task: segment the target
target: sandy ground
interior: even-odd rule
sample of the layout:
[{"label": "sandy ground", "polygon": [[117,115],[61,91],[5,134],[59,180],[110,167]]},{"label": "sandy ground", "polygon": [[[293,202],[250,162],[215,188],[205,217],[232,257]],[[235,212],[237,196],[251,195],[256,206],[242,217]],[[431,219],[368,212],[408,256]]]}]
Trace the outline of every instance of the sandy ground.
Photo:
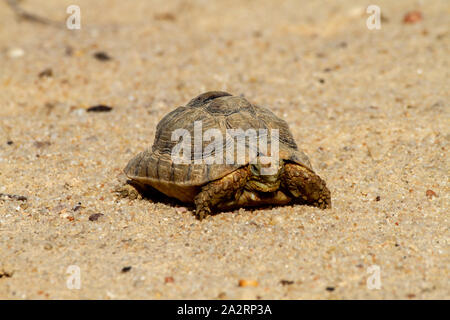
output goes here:
[{"label": "sandy ground", "polygon": [[[449,299],[449,180],[449,23],[450,5],[449,1],[377,1],[383,16],[380,30],[367,30],[366,1],[315,2],[311,1],[99,1],[77,0],[81,10],[81,31],[18,20],[4,1],[0,2],[0,193],[26,196],[27,201],[0,196],[0,297],[10,299],[115,299],[238,298],[257,299],[385,299]],[[223,213],[199,222],[176,202],[118,198],[114,192],[128,159],[152,144],[157,122],[169,111],[208,90],[224,90],[268,107],[288,122],[299,146],[308,154],[316,172],[325,179],[332,193],[333,209],[325,211],[307,206],[285,206]],[[22,1],[23,8],[56,21],[66,20],[66,7],[76,1],[47,0]],[[404,13],[420,9],[424,18],[416,23],[403,24]],[[88,113],[85,109],[98,103],[114,107],[109,113]],[[71,285],[70,270],[80,270],[81,288],[76,290]],[[101,50],[112,58],[103,62],[92,56]],[[375,285],[379,266],[380,286],[377,290],[366,283]],[[96,212],[104,215],[94,222],[88,219]],[[239,280],[247,280],[247,286],[239,286]]]}]

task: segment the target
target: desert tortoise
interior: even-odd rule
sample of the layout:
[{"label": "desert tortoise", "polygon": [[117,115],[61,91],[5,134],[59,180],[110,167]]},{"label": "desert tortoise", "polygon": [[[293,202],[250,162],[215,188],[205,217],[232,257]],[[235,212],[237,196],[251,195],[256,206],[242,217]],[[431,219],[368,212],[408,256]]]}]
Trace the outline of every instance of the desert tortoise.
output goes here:
[{"label": "desert tortoise", "polygon": [[[308,204],[322,208],[331,208],[330,192],[325,183],[313,170],[308,158],[297,146],[285,121],[277,117],[268,109],[249,103],[245,98],[224,92],[214,91],[205,93],[193,99],[185,106],[179,107],[165,116],[157,126],[153,147],[142,152],[130,160],[124,171],[133,184],[142,187],[150,186],[170,197],[177,198],[183,202],[195,204],[197,218],[202,219],[216,210],[227,210],[238,207],[269,205],[282,205],[290,203]],[[245,158],[237,161],[239,143],[233,144],[235,136],[228,134],[231,128],[241,133],[253,129],[257,131],[265,129],[267,143],[266,148],[256,149],[244,135]],[[278,152],[278,160],[275,164],[275,169],[268,174],[263,172],[268,166],[267,161],[263,163],[262,156],[271,158],[273,152]],[[203,138],[208,129],[214,129],[216,134],[223,134],[224,139],[212,138],[196,142],[197,137]],[[182,138],[185,147],[192,151],[186,156],[184,149],[180,148],[180,139],[174,139],[174,133],[178,129],[182,133],[177,136]],[[183,153],[183,157],[174,158],[174,150],[177,146]],[[278,128],[278,141],[268,134]],[[232,155],[229,162],[224,154],[231,150]],[[278,145],[278,149],[271,150],[273,145]]]}]

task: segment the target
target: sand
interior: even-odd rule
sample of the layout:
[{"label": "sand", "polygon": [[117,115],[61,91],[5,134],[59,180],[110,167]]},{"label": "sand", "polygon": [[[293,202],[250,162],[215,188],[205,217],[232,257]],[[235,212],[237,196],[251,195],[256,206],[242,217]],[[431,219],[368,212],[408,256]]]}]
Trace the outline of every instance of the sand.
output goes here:
[{"label": "sand", "polygon": [[[307,1],[143,1],[78,0],[81,11],[81,30],[18,20],[4,1],[0,2],[0,193],[25,196],[27,201],[0,195],[0,299],[431,299],[449,299],[449,124],[449,22],[450,5],[449,1],[377,1],[383,17],[380,30],[367,29],[366,1],[313,2]],[[152,144],[157,122],[169,111],[208,90],[225,90],[267,107],[287,121],[300,148],[307,153],[316,172],[325,179],[332,193],[333,209],[327,210],[304,206],[288,206],[226,212],[198,222],[190,209],[174,202],[116,197],[114,190],[123,180],[121,173],[129,159]],[[21,1],[23,8],[56,22],[67,19],[66,7],[74,1],[48,0]],[[403,23],[405,13],[419,9],[424,19],[415,23]],[[114,108],[109,112],[86,112],[87,108],[102,104]],[[111,59],[98,60],[92,55],[104,51]],[[73,280],[79,270],[80,282]]]}]

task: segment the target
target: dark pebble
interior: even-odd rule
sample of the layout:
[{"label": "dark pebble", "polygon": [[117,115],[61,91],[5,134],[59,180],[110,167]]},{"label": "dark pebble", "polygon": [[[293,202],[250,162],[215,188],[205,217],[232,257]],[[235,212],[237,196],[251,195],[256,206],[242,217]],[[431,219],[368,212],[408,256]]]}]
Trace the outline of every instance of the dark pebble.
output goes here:
[{"label": "dark pebble", "polygon": [[318,80],[321,84],[325,83],[325,80],[321,78]]},{"label": "dark pebble", "polygon": [[335,290],[335,288],[333,287],[327,287],[326,290],[331,292]]},{"label": "dark pebble", "polygon": [[95,213],[97,214],[93,214],[89,216],[89,221],[96,221],[102,216],[104,215],[101,213]]},{"label": "dark pebble", "polygon": [[122,273],[126,273],[130,271],[132,268],[132,266],[125,266],[127,267],[123,267],[121,271]]},{"label": "dark pebble", "polygon": [[286,280],[281,280],[280,282],[283,286],[290,285],[294,284],[294,281]]},{"label": "dark pebble", "polygon": [[77,211],[81,209],[82,207],[81,202],[77,202],[79,203],[72,208],[73,211]]},{"label": "dark pebble", "polygon": [[47,68],[45,69],[38,74],[39,79],[40,78],[47,77],[51,77],[53,76],[53,72],[51,68]]},{"label": "dark pebble", "polygon": [[378,195],[375,200],[378,201],[382,200],[381,199],[380,195],[379,197]]},{"label": "dark pebble", "polygon": [[113,108],[109,106],[103,105],[98,105],[90,107],[87,110],[87,112],[110,112]]},{"label": "dark pebble", "polygon": [[27,201],[27,197],[21,195],[9,194],[0,193],[0,198],[5,198],[21,201]]},{"label": "dark pebble", "polygon": [[4,278],[2,277],[8,278],[12,277],[12,272],[9,272],[0,270],[0,278]]},{"label": "dark pebble", "polygon": [[96,52],[94,55],[95,58],[100,61],[107,61],[113,59],[105,52],[99,51],[101,52]]},{"label": "dark pebble", "polygon": [[8,141],[7,142],[8,145],[12,145],[13,143],[14,142],[10,140]]}]

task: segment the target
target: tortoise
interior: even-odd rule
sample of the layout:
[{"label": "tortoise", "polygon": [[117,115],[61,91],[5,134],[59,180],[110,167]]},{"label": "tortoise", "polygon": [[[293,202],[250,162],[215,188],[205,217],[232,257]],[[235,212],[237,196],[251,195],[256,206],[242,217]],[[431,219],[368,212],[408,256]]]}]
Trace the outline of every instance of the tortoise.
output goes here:
[{"label": "tortoise", "polygon": [[[229,210],[242,207],[269,205],[302,204],[315,206],[323,209],[331,207],[331,196],[325,182],[314,172],[306,154],[299,150],[285,121],[279,118],[267,108],[251,104],[244,97],[232,95],[226,92],[213,91],[202,94],[193,99],[185,106],[181,106],[169,113],[158,123],[153,146],[140,153],[130,160],[124,171],[131,185],[144,189],[150,187],[182,202],[194,204],[196,208],[195,213],[200,220],[216,211]],[[278,142],[278,159],[271,172],[267,173],[267,161],[263,162],[263,158],[273,156],[267,150],[246,152],[243,161],[211,161],[212,157],[221,160],[219,151],[237,150],[237,144],[229,149],[230,137],[228,129],[257,130],[264,129],[269,130],[278,129],[278,141],[266,139],[271,148]],[[187,139],[184,145],[195,150],[183,158],[174,158],[173,150],[179,143],[177,139],[173,140],[173,134],[178,129],[195,138],[195,125],[202,124],[200,133],[204,134],[209,129],[214,129],[226,137],[225,141],[216,141],[215,148],[206,148],[210,141],[202,141],[196,145],[195,141]],[[245,142],[244,147],[245,151],[250,151],[250,144],[244,136]]]}]

